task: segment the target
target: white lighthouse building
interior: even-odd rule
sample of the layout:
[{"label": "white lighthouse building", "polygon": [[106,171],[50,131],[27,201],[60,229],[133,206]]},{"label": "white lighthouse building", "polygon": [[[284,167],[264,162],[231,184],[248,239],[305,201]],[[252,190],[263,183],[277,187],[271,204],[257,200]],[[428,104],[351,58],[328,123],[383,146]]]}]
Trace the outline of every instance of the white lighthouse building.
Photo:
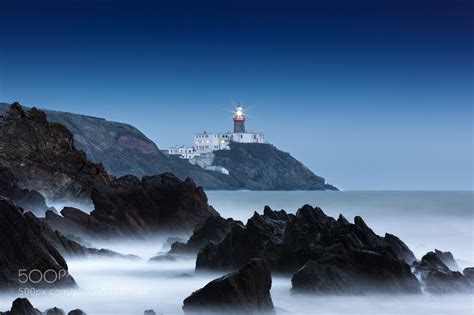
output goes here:
[{"label": "white lighthouse building", "polygon": [[234,118],[233,116],[234,127],[233,132],[217,133],[206,133],[208,132],[196,133],[194,136],[194,147],[177,146],[168,149],[168,154],[171,155],[179,156],[184,159],[189,159],[197,157],[203,154],[211,153],[217,150],[228,150],[230,141],[242,143],[264,143],[264,134],[260,132],[250,132],[246,130],[245,125],[246,118],[244,108],[239,105],[234,110]]},{"label": "white lighthouse building", "polygon": [[216,133],[208,133],[206,132],[194,134],[194,147],[197,152],[202,153],[207,153],[219,150],[224,150],[229,149],[229,145],[230,141],[245,143],[264,143],[264,134],[262,133],[248,132],[245,127],[245,121],[246,119],[244,110],[242,106],[237,106],[234,111],[234,115],[233,119],[234,123],[234,132]]}]

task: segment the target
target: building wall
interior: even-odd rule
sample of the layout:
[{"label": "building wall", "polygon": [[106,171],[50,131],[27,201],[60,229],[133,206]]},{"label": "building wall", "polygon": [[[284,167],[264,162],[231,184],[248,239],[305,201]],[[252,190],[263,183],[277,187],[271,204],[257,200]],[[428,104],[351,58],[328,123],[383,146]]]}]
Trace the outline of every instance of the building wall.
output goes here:
[{"label": "building wall", "polygon": [[175,146],[168,149],[168,154],[178,156],[184,159],[189,159],[199,155],[199,152],[196,151],[194,147],[179,146]]},{"label": "building wall", "polygon": [[199,133],[194,135],[194,147],[197,152],[202,153],[209,153],[218,150],[222,150],[229,149],[229,142],[232,141],[243,143],[264,143],[264,137],[263,133],[207,133]]}]

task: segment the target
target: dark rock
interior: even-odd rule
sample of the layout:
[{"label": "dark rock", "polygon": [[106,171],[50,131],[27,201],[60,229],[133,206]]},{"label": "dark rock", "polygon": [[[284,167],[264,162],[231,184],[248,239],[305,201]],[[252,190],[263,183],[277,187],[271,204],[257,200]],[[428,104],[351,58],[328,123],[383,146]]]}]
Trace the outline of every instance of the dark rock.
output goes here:
[{"label": "dark rock", "polygon": [[44,113],[34,108],[26,111],[17,103],[14,103],[4,117],[0,119],[0,165],[10,170],[14,175],[19,186],[39,192],[44,196],[55,201],[69,200],[90,203],[90,192],[94,187],[108,184],[110,178],[102,166],[87,161],[85,153],[74,148],[73,141],[73,136],[69,130],[62,125],[48,122]]},{"label": "dark rock", "polygon": [[79,309],[76,309],[71,311],[67,314],[70,315],[86,315],[86,313]]},{"label": "dark rock", "polygon": [[448,251],[447,252],[443,252],[437,249],[435,249],[435,253],[446,266],[451,270],[456,271],[460,271],[460,269],[456,262],[452,253]]},{"label": "dark rock", "polygon": [[29,225],[34,228],[37,234],[41,235],[54,245],[57,250],[65,257],[83,258],[94,257],[103,257],[127,259],[140,259],[140,257],[133,255],[125,255],[106,249],[98,249],[84,246],[77,242],[63,235],[58,231],[54,231],[49,225],[37,218],[31,213],[26,213],[25,218],[29,221]]},{"label": "dark rock", "polygon": [[65,315],[65,312],[61,309],[55,307],[50,309],[49,309],[44,313],[47,315]]},{"label": "dark rock", "polygon": [[189,177],[184,182],[172,174],[166,173],[160,175],[143,177],[142,181],[132,176],[121,177],[107,187],[96,189],[91,194],[96,209],[90,215],[99,221],[117,227],[125,233],[138,234],[153,232],[178,232],[191,233],[195,225],[201,223],[211,216],[219,215],[208,203],[207,197],[202,188],[197,186]]},{"label": "dark rock", "polygon": [[270,144],[242,143],[230,142],[230,150],[220,150],[214,152],[214,156],[213,165],[223,167],[229,171],[229,176],[235,180],[242,188],[254,190],[338,190],[333,186],[326,184],[324,178],[318,176],[301,163],[294,158],[288,153],[280,151],[274,146]]},{"label": "dark rock", "polygon": [[39,215],[42,215],[48,208],[44,199],[42,195],[38,192],[34,190],[24,189],[26,188],[20,188],[19,184],[19,180],[14,176],[12,169],[2,165],[3,162],[0,159],[0,196],[6,197],[10,199],[27,211],[30,211]]},{"label": "dark rock", "polygon": [[387,233],[386,233],[384,237],[384,242],[390,247],[397,257],[403,259],[406,263],[410,265],[415,261],[416,261],[416,258],[412,251],[409,249],[407,245],[402,242],[399,238],[394,235]]},{"label": "dark rock", "polygon": [[38,310],[34,308],[31,304],[28,299],[24,298],[17,298],[13,303],[10,311],[8,311],[4,313],[0,313],[0,314],[9,315],[42,315],[42,313]]},{"label": "dark rock", "polygon": [[155,311],[153,310],[145,310],[144,313],[144,315],[156,315]]},{"label": "dark rock", "polygon": [[262,215],[255,213],[245,226],[238,224],[233,226],[230,231],[221,242],[210,242],[203,248],[198,253],[196,264],[196,269],[237,269],[242,267],[253,258],[266,258],[273,269],[279,271],[287,266],[279,266],[279,258],[284,259],[281,252],[275,253],[275,251],[279,251],[278,246],[283,242],[285,226],[291,216],[283,211],[272,211],[268,206]]},{"label": "dark rock", "polygon": [[206,245],[209,241],[220,242],[234,226],[238,225],[243,226],[242,222],[231,219],[225,219],[219,216],[211,216],[201,224],[197,225],[194,230],[192,235],[186,243],[176,242],[171,245],[170,254],[193,254]]},{"label": "dark rock", "polygon": [[470,281],[471,285],[473,285],[474,287],[474,267],[468,267],[463,270],[463,275]]},{"label": "dark rock", "polygon": [[[384,238],[375,234],[360,217],[356,217],[353,225],[341,215],[337,220],[324,214],[321,209],[305,205],[294,215],[281,211],[273,211],[266,206],[263,216],[255,213],[245,226],[235,226],[220,243],[211,242],[199,251],[196,262],[196,269],[233,269],[241,267],[246,259],[263,258],[269,263],[271,269],[278,272],[289,273],[299,272],[294,278],[295,290],[303,290],[310,287],[313,292],[332,292],[343,286],[341,293],[370,292],[382,290],[388,292],[420,292],[420,287],[417,279],[411,272],[409,265],[405,261],[411,259],[412,253],[404,243],[394,236],[388,235]],[[326,277],[318,269],[318,267],[329,273]],[[309,278],[309,273],[315,273]],[[332,281],[332,285],[325,284]]]},{"label": "dark rock", "polygon": [[264,260],[260,259],[252,259],[245,267],[238,271],[212,281],[202,288],[195,292],[185,299],[183,309],[186,313],[191,312],[207,312],[211,311],[242,312],[248,314],[264,312],[269,313],[274,313],[273,303],[270,295],[270,291],[272,283],[271,275],[268,266]]},{"label": "dark rock", "polygon": [[292,278],[292,287],[294,292],[308,292],[320,294],[353,294],[376,293],[420,293],[420,287],[418,281],[406,263],[395,258],[388,252],[379,253],[367,251],[358,251],[350,252],[345,250],[341,251],[335,250],[330,255],[326,251],[326,257],[319,262],[312,260],[308,261]]},{"label": "dark rock", "polygon": [[174,243],[179,243],[183,244],[185,241],[183,238],[175,236],[171,236],[173,237],[168,237],[162,247],[161,251],[164,252],[169,251]]},{"label": "dark rock", "polygon": [[430,293],[438,294],[465,292],[472,292],[472,287],[468,279],[459,272],[450,270],[443,261],[438,253],[434,252],[430,252],[423,256],[420,262],[413,263],[414,273],[418,275],[421,280],[426,291]]},{"label": "dark rock", "polygon": [[[0,247],[3,251],[0,251],[0,290],[17,289],[23,287],[49,288],[66,287],[74,287],[76,286],[73,278],[67,274],[68,267],[62,255],[58,252],[53,244],[45,238],[42,234],[37,232],[37,228],[24,216],[23,210],[7,199],[0,197]],[[36,283],[27,280],[24,285],[20,281],[26,280],[19,276],[19,270],[24,270],[26,274],[34,270],[38,270],[43,276],[47,270],[50,270],[46,276],[53,277],[55,273],[59,278],[50,284],[52,278],[45,282],[44,278]],[[41,278],[37,271],[29,277],[35,282]]]}]

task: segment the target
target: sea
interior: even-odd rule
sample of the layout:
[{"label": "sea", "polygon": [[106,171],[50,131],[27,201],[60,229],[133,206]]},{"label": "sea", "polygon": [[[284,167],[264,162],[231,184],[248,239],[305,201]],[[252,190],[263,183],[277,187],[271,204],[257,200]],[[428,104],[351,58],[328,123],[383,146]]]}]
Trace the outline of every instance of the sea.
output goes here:
[{"label": "sea", "polygon": [[[388,233],[395,234],[406,243],[419,259],[427,252],[436,249],[452,252],[461,268],[474,266],[474,192],[470,191],[303,191],[207,191],[209,201],[223,217],[231,217],[245,222],[256,212],[261,213],[266,204],[276,211],[281,209],[294,213],[305,204],[321,207],[326,214],[336,217],[341,213],[350,221],[358,214],[379,236]],[[164,249],[166,235],[145,241],[117,241],[93,244],[97,246],[109,248],[123,253],[139,255],[143,260],[90,259],[84,260],[68,260],[70,272],[80,287],[76,290],[58,290],[52,293],[34,290],[0,296],[0,311],[9,310],[12,300],[19,296],[27,297],[35,307],[43,311],[54,306],[68,311],[78,308],[90,315],[140,315],[151,308],[158,314],[183,314],[182,301],[193,292],[223,273],[194,273],[195,259],[191,258],[170,262],[150,263],[146,261]],[[455,315],[474,314],[474,294],[433,295],[426,293],[415,295],[388,295],[376,294],[352,296],[337,295],[332,296],[299,295],[291,294],[291,277],[274,276],[271,293],[277,314],[332,314],[336,315],[359,314],[405,314],[422,315],[451,314]]]}]

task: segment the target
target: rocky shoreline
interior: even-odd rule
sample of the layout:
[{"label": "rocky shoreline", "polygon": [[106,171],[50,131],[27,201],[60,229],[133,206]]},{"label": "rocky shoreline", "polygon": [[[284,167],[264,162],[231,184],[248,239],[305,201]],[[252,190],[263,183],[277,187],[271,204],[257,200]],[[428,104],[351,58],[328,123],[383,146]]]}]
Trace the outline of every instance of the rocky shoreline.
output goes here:
[{"label": "rocky shoreline", "polygon": [[[210,205],[203,189],[190,178],[182,180],[170,173],[140,178],[130,175],[117,178],[108,174],[102,166],[88,161],[86,155],[74,147],[72,135],[65,127],[48,122],[44,113],[35,109],[27,111],[15,104],[0,122],[0,289],[4,292],[17,290],[25,286],[48,289],[61,288],[78,288],[74,275],[70,275],[66,260],[73,257],[88,258],[114,257],[134,263],[139,257],[118,253],[110,250],[94,248],[91,243],[97,240],[126,239],[145,240],[158,233],[166,236],[189,235],[187,242],[171,237],[169,251],[151,259],[150,263],[186,258],[195,260],[195,272],[225,271],[229,274],[212,281],[183,300],[183,310],[187,313],[225,312],[232,311],[244,313],[274,313],[277,302],[271,298],[272,274],[291,276],[291,289],[287,294],[331,295],[392,294],[436,294],[473,293],[474,268],[467,268],[461,273],[452,253],[437,250],[428,253],[418,260],[408,246],[393,234],[377,235],[358,215],[350,222],[341,214],[337,219],[327,215],[318,207],[304,205],[293,214],[266,206],[261,214],[255,212],[246,223],[223,217]],[[62,199],[84,202],[92,206],[93,210],[89,213],[77,208],[65,207],[59,212],[47,206],[47,201]],[[17,299],[6,314],[42,314],[25,299]],[[20,279],[18,270],[38,271],[42,279]],[[66,314],[60,309],[51,309],[45,314]],[[61,275],[50,282],[46,274]],[[83,314],[78,309],[68,314]]]}]

